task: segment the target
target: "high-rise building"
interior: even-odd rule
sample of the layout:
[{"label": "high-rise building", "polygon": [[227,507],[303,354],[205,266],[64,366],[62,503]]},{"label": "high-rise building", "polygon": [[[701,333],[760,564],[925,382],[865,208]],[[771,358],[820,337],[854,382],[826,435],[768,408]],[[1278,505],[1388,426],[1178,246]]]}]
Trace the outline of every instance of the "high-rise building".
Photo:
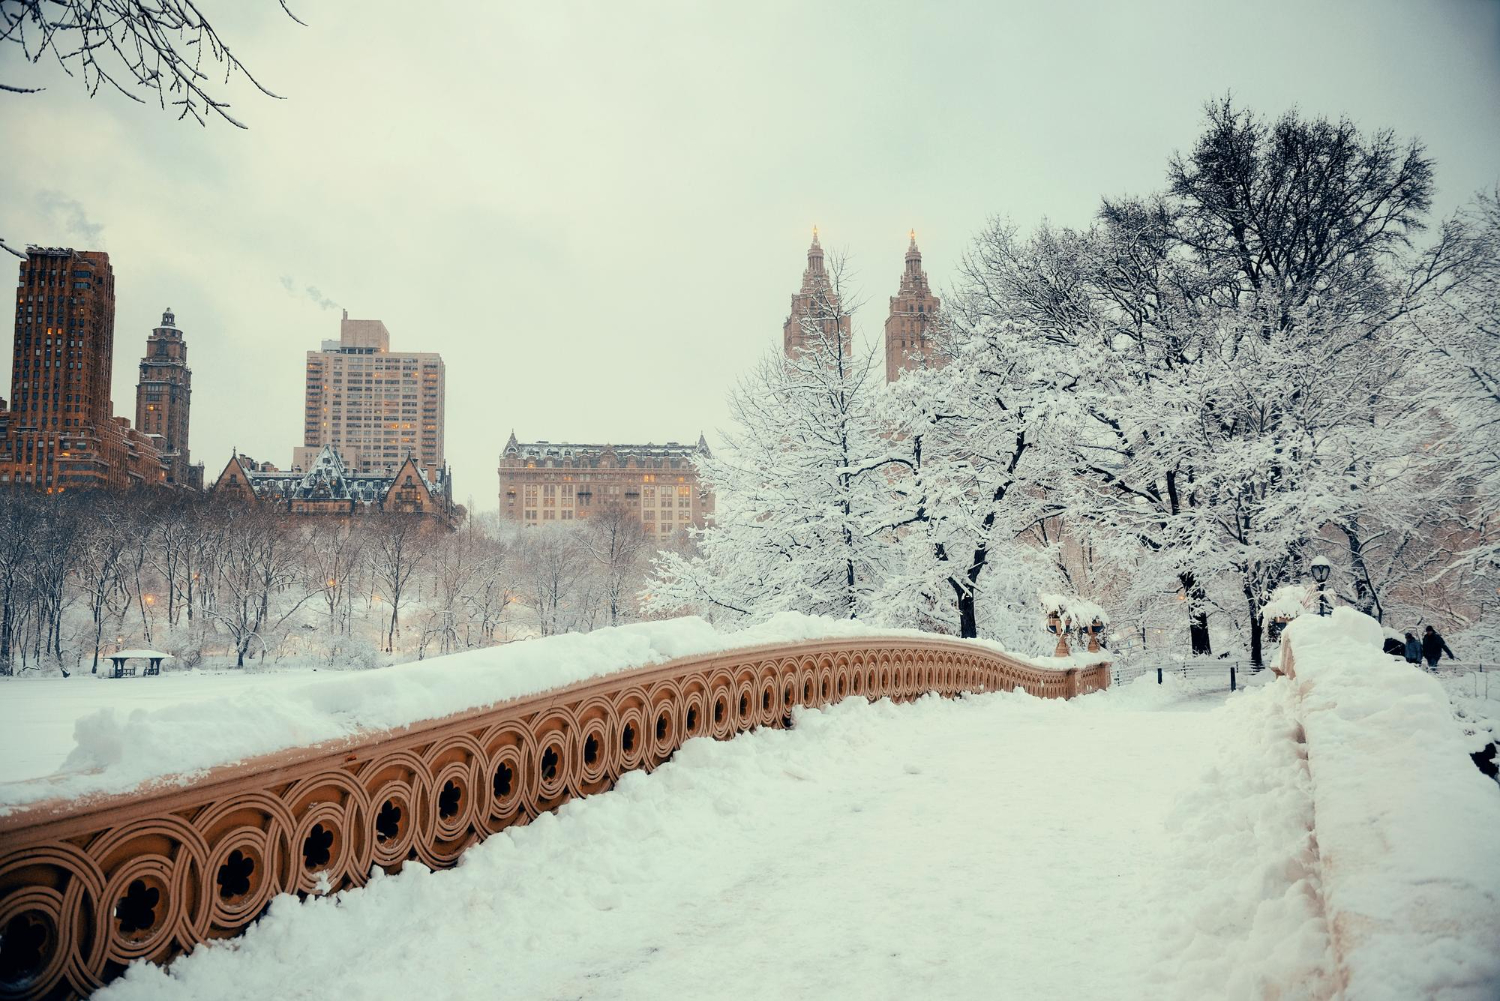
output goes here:
[{"label": "high-rise building", "polygon": [[123,489],[134,485],[163,483],[166,472],[151,438],[110,414],[114,313],[114,277],[107,253],[31,246],[20,268],[17,288],[11,399],[0,456],[0,482],[21,483],[51,492],[87,488]]},{"label": "high-rise building", "polygon": [[444,424],[445,368],[440,354],[427,352],[391,352],[387,328],[380,320],[351,320],[344,310],[338,341],[323,340],[321,350],[307,352],[304,445],[294,451],[292,466],[309,470],[325,445],[333,445],[349,468],[363,474],[394,474],[410,453],[422,468],[433,471],[444,467]]},{"label": "high-rise building", "polygon": [[940,307],[940,300],[931,293],[913,230],[897,295],[890,298],[890,312],[885,324],[886,377],[888,382],[894,382],[901,372],[921,364],[942,364],[938,347],[932,340],[930,328]]},{"label": "high-rise building", "polygon": [[702,527],[713,512],[713,495],[699,482],[694,456],[711,454],[702,434],[697,444],[579,444],[518,441],[513,431],[499,460],[500,516],[530,527],[585,520],[616,504],[640,522],[650,536],[660,541],[670,540],[680,530]]},{"label": "high-rise building", "polygon": [[167,484],[202,489],[203,466],[191,466],[189,445],[191,385],[191,371],[186,362],[187,347],[181,330],[176,326],[174,313],[169,307],[162,315],[161,325],[148,336],[146,354],[141,360],[136,402],[136,428],[143,433],[157,437],[159,450],[166,466]]},{"label": "high-rise building", "polygon": [[841,352],[845,355],[852,353],[850,317],[841,311],[839,297],[824,263],[824,257],[815,226],[800,290],[791,297],[790,313],[784,323],[784,352],[789,357],[805,349],[812,334],[820,329],[830,341],[841,335]]}]

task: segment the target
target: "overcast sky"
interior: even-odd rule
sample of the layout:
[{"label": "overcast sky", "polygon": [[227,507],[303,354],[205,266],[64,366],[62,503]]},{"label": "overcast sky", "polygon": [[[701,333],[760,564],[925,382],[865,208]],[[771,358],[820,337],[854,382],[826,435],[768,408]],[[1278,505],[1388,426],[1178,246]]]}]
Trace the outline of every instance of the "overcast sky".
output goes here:
[{"label": "overcast sky", "polygon": [[338,306],[388,325],[394,349],[441,351],[447,365],[447,449],[459,498],[496,508],[496,456],[512,427],[523,440],[687,442],[724,425],[726,392],[759,354],[776,347],[814,223],[828,248],[849,253],[865,304],[856,327],[873,344],[897,284],[909,229],[915,227],[933,285],[947,287],[957,258],[988,216],[1084,225],[1103,196],[1158,188],[1169,153],[1192,145],[1206,99],[1227,92],[1272,116],[1292,106],[1422,138],[1438,162],[1438,209],[1445,213],[1500,180],[1500,4],[1491,0],[1283,3],[768,3],[393,3],[370,0],[291,0],[307,28],[284,18],[274,2],[203,1],[233,47],[282,102],[233,87],[234,113],[252,128],[198,127],[107,92],[89,101],[76,83],[0,49],[0,81],[49,87],[37,96],[0,95],[0,149],[5,173],[0,238],[108,251],[116,274],[115,412],[133,417],[138,357],[162,310],[171,305],[187,338],[193,375],[192,452],[215,478],[234,448],[285,467],[301,437],[303,352],[338,334]]}]

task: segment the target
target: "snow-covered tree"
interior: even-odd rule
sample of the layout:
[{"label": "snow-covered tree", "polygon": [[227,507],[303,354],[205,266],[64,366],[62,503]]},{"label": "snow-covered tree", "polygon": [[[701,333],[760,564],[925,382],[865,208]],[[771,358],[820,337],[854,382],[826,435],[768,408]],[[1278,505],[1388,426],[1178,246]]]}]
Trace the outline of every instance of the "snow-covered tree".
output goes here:
[{"label": "snow-covered tree", "polygon": [[644,599],[655,610],[695,609],[707,615],[758,620],[785,609],[848,618],[870,616],[873,598],[882,590],[889,551],[876,512],[888,487],[885,468],[890,443],[876,423],[876,404],[883,387],[871,354],[855,354],[842,263],[836,258],[823,276],[819,257],[804,286],[811,305],[800,321],[800,336],[785,350],[767,356],[733,393],[730,403],[734,424],[713,456],[699,459],[700,477],[716,491],[715,521],[697,538],[697,554],[663,553]]},{"label": "snow-covered tree", "polygon": [[1036,589],[1053,586],[1056,570],[1036,529],[1062,510],[1050,490],[1057,476],[1058,437],[1066,426],[1058,417],[1073,404],[1058,388],[1067,375],[1051,366],[1049,354],[1030,330],[977,309],[953,322],[943,338],[946,366],[908,370],[887,392],[881,411],[881,425],[890,455],[884,466],[876,507],[894,557],[886,557],[887,575],[876,602],[888,622],[975,637],[993,632],[980,626],[979,609],[988,605],[1019,613],[1015,617],[1031,623]]},{"label": "snow-covered tree", "polygon": [[[1101,559],[1130,570],[1130,601],[1143,605],[1172,590],[1183,597],[1194,653],[1209,652],[1208,614],[1216,608],[1243,619],[1251,656],[1259,655],[1261,608],[1270,589],[1297,573],[1314,539],[1332,525],[1344,534],[1352,568],[1361,561],[1367,534],[1420,513],[1439,519],[1444,503],[1426,494],[1407,453],[1434,428],[1412,396],[1421,383],[1404,359],[1408,333],[1465,265],[1464,244],[1448,224],[1426,249],[1413,248],[1430,203],[1433,170],[1420,145],[1383,132],[1365,135],[1350,123],[1286,116],[1271,124],[1224,101],[1209,105],[1207,126],[1190,154],[1172,159],[1162,195],[1106,200],[1097,223],[1082,233],[1043,226],[1028,240],[1001,223],[983,233],[965,262],[961,301],[993,318],[1016,317],[1073,381],[1063,387],[1076,401],[1070,471],[1049,495],[1067,506],[1063,524],[1088,522],[1091,546]],[[1355,569],[1363,604],[1377,603],[1372,574]]]},{"label": "snow-covered tree", "polygon": [[1451,477],[1462,485],[1462,499],[1454,528],[1471,545],[1453,553],[1445,569],[1448,573],[1480,577],[1490,591],[1500,580],[1500,454],[1500,187],[1479,197],[1468,214],[1464,239],[1468,269],[1446,289],[1440,307],[1418,325],[1421,340],[1432,360],[1426,371],[1431,381],[1428,391],[1441,409],[1447,431],[1442,448],[1436,451],[1437,475]]}]

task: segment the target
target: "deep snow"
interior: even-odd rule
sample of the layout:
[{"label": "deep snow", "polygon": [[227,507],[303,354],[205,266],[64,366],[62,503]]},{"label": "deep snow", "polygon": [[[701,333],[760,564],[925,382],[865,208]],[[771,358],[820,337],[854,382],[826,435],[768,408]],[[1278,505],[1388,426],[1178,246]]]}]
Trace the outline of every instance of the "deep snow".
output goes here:
[{"label": "deep snow", "polygon": [[1328,959],[1308,829],[1311,807],[1285,684],[1241,693],[1220,709],[1182,711],[1177,695],[1151,680],[1067,703],[999,693],[898,706],[852,699],[822,711],[798,711],[794,731],[761,730],[722,743],[694,739],[654,774],[628,773],[615,791],[577,802],[472,848],[457,869],[434,873],[417,866],[327,899],[277,898],[266,918],[239,940],[202,947],[164,972],[142,964],[97,996],[102,999],[387,998],[859,997],[1068,998],[1328,996]]},{"label": "deep snow", "polygon": [[1484,1001],[1500,998],[1500,791],[1470,761],[1471,740],[1457,719],[1444,686],[1431,674],[1381,652],[1383,632],[1376,620],[1340,607],[1329,617],[1301,616],[1288,625],[1284,643],[1291,651],[1312,778],[1329,918],[1351,999],[1468,998]]}]

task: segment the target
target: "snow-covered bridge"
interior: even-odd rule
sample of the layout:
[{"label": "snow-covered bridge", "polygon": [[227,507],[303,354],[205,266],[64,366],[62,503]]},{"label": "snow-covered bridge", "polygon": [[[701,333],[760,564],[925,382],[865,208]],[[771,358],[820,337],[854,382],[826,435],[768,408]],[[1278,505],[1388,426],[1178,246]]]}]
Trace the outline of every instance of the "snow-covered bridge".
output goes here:
[{"label": "snow-covered bridge", "polygon": [[[169,970],[142,964],[104,989],[107,997],[548,996],[1143,996],[1424,996],[1487,997],[1500,978],[1493,948],[1500,866],[1477,836],[1500,828],[1500,798],[1444,739],[1430,678],[1333,649],[1348,638],[1314,622],[1292,681],[1258,685],[1222,706],[1149,683],[1068,702],[1107,683],[1102,666],[1029,662],[981,645],[908,634],[781,638],[772,646],[730,651],[705,635],[605,653],[580,637],[552,646],[578,676],[571,684],[496,704],[479,663],[324,682],[290,700],[314,717],[260,740],[233,732],[232,712],[254,712],[242,701],[132,719],[116,735],[128,746],[187,725],[228,732],[213,755],[257,755],[234,764],[197,758],[191,779],[120,792],[139,772],[105,751],[91,773],[41,784],[77,797],[45,799],[32,782],[4,789],[15,809],[0,820],[0,906],[6,991],[19,997],[89,992],[137,958],[162,959],[265,918],[230,947],[200,947]],[[1361,705],[1340,663],[1349,660],[1381,680]],[[1390,703],[1426,742],[1390,741]],[[342,715],[349,734],[293,748],[296,731],[321,736]],[[1371,765],[1386,779],[1380,792],[1351,778]],[[477,707],[402,721],[467,698]]]}]

